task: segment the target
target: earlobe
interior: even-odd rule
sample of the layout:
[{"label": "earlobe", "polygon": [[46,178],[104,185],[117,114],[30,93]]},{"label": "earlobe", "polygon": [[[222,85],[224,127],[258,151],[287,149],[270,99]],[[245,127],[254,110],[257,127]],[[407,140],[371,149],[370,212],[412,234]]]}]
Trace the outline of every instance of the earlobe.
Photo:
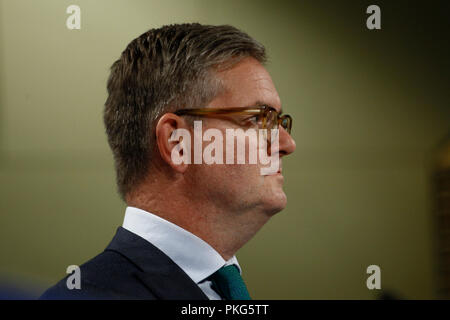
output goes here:
[{"label": "earlobe", "polygon": [[183,118],[171,113],[167,113],[160,118],[155,129],[157,146],[161,157],[171,168],[180,173],[184,173],[185,172],[190,161],[190,143],[191,141],[189,132],[186,128],[186,124]]}]

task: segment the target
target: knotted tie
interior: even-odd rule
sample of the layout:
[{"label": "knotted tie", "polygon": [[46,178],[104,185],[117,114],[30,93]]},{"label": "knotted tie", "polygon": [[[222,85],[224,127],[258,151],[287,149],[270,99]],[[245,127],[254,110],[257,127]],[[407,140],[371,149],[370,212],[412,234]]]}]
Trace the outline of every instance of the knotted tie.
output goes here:
[{"label": "knotted tie", "polygon": [[251,300],[249,293],[245,284],[236,265],[229,265],[223,267],[217,271],[212,275],[208,278],[212,281],[213,286],[212,287],[221,294],[224,299],[229,300]]}]

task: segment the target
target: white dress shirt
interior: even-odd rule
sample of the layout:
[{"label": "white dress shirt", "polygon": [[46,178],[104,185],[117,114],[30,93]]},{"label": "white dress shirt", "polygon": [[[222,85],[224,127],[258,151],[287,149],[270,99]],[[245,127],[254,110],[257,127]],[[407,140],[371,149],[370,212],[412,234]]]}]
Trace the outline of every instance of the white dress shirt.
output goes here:
[{"label": "white dress shirt", "polygon": [[182,228],[156,215],[134,207],[127,207],[123,224],[124,228],[148,241],[163,252],[181,268],[200,288],[210,300],[220,300],[222,299],[218,293],[211,288],[211,281],[205,279],[224,266],[235,264],[241,273],[241,269],[235,256],[226,262],[218,252],[202,239]]}]

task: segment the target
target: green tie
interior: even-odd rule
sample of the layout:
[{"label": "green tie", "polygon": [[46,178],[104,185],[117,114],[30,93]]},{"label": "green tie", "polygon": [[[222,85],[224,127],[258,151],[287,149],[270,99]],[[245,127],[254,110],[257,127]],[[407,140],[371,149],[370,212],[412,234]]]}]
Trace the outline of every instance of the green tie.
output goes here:
[{"label": "green tie", "polygon": [[234,265],[229,265],[223,267],[217,271],[212,275],[208,278],[212,281],[213,286],[212,287],[221,294],[224,299],[229,300],[251,300],[251,299],[246,286],[240,274],[238,267]]}]

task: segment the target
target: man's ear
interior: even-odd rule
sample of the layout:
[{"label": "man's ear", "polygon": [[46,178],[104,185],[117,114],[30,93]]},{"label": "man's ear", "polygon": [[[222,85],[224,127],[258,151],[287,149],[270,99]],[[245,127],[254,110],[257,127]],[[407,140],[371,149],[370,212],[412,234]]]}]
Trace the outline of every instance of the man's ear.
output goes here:
[{"label": "man's ear", "polygon": [[186,121],[183,118],[172,113],[166,113],[158,121],[155,129],[156,137],[156,142],[161,158],[171,167],[176,171],[180,173],[184,173],[191,162],[191,138]]}]

